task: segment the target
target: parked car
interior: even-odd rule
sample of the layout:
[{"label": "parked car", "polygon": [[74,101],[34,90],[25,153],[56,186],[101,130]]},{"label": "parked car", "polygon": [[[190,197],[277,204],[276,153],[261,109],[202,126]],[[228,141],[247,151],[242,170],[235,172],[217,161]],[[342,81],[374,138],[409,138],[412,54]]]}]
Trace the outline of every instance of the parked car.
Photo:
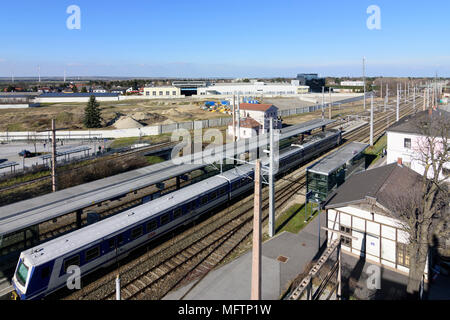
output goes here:
[{"label": "parked car", "polygon": [[19,152],[19,156],[24,157],[24,158],[31,157],[32,153],[31,152],[27,150],[22,150],[24,151]]}]

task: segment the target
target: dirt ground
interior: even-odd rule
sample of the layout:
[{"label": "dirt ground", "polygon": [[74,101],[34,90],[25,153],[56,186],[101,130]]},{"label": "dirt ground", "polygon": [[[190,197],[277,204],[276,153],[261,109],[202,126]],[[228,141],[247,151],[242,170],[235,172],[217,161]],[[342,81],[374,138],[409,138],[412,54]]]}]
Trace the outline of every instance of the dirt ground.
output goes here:
[{"label": "dirt ground", "polygon": [[[109,129],[113,128],[114,121],[124,116],[130,116],[144,125],[164,124],[167,123],[226,117],[226,114],[205,111],[200,108],[206,100],[181,99],[175,100],[137,100],[110,102],[100,102],[100,107],[103,120],[103,127]],[[42,104],[42,107],[25,109],[12,109],[0,110],[0,131],[12,131],[45,130],[51,127],[51,119],[55,117],[57,127],[69,130],[84,129],[83,123],[84,111],[87,103],[56,103],[54,104]]]},{"label": "dirt ground", "polygon": [[[186,98],[188,99],[164,100],[138,100],[107,102],[100,102],[101,111],[104,129],[114,129],[114,122],[125,117],[129,121],[137,121],[144,126],[149,125],[218,118],[229,116],[225,114],[202,110],[200,106],[204,105],[205,99]],[[57,127],[68,130],[84,129],[83,120],[86,103],[56,103],[54,104],[44,104],[38,108],[0,110],[0,131],[23,131],[48,130],[51,126],[51,119],[55,117]],[[333,108],[332,118],[344,117],[349,114],[362,110],[362,101],[339,106],[341,109]],[[288,124],[293,124],[314,119],[321,116],[321,110],[316,112],[287,117],[284,122]],[[381,100],[377,99],[375,103],[382,104]],[[328,118],[328,113],[326,109],[324,117]],[[371,102],[367,101],[367,109]]]}]

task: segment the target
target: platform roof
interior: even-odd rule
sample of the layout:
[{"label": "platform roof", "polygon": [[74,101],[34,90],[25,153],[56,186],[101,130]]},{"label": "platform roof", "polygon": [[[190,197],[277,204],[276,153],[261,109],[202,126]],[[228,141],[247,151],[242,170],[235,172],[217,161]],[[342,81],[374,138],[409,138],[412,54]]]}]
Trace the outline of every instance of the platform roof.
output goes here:
[{"label": "platform roof", "polygon": [[[133,191],[141,189],[169,179],[204,167],[213,161],[197,161],[209,155],[222,148],[217,147],[206,152],[180,158],[179,162],[175,163],[171,160],[149,166],[102,179],[23,201],[0,207],[0,236],[7,234],[65,215],[101,202],[119,197]],[[282,129],[280,140],[325,126],[335,121],[325,120],[317,119]],[[239,153],[244,152],[252,145],[251,141],[242,140],[235,143]]]},{"label": "platform roof", "polygon": [[[73,149],[58,151],[57,149],[56,155],[57,157],[64,156],[68,155],[85,151],[91,150],[91,147],[85,146],[80,146],[82,147],[73,148]],[[47,154],[40,157],[44,160],[52,158],[52,156],[51,154]]]},{"label": "platform roof", "polygon": [[331,173],[346,163],[365,150],[369,145],[365,143],[357,142],[352,142],[348,144],[318,161],[311,166],[307,168],[307,171],[319,174],[326,175]]},{"label": "platform roof", "polygon": [[17,166],[20,165],[16,162],[5,162],[0,164],[0,169],[8,168]]}]

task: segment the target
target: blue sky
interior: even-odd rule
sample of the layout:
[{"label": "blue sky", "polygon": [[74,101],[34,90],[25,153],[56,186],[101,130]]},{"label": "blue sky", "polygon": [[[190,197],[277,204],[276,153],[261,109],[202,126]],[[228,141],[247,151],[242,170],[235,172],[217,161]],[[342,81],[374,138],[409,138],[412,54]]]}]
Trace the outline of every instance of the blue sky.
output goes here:
[{"label": "blue sky", "polygon": [[[301,72],[317,72],[324,76],[359,76],[362,72],[362,56],[367,58],[367,75],[402,76],[434,76],[435,72],[444,76],[450,76],[450,0],[417,1],[413,0],[333,0],[314,1],[292,0],[163,0],[131,0],[127,1],[97,0],[27,0],[23,1],[2,1],[0,16],[1,43],[0,48],[0,76],[36,76],[38,64],[43,76],[62,76],[65,68],[68,76],[116,76],[157,77],[161,76],[180,77],[266,77],[279,76],[292,77]],[[72,4],[81,8],[81,30],[70,30],[66,28],[67,8]],[[381,8],[381,30],[369,30],[365,24],[369,16],[366,11],[371,4]]]}]

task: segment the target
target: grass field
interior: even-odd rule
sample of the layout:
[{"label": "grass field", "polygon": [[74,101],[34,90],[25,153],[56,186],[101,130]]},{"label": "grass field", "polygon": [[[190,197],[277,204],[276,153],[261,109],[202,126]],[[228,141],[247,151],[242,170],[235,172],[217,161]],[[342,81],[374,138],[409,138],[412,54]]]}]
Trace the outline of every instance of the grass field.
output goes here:
[{"label": "grass field", "polygon": [[[276,233],[280,233],[286,231],[293,233],[297,233],[305,227],[311,220],[310,217],[307,222],[305,222],[305,204],[295,204],[289,208],[277,219],[276,226]],[[317,205],[308,202],[307,211],[307,215],[309,218],[313,210],[313,218],[318,214]]]}]

